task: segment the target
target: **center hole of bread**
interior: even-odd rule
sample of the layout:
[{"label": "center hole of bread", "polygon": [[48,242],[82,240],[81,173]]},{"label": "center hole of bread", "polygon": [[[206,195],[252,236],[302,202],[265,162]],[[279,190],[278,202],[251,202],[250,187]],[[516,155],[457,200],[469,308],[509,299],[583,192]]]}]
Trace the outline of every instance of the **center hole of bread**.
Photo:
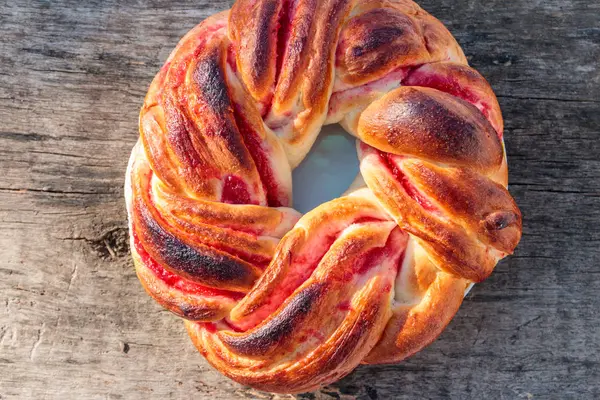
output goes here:
[{"label": "center hole of bread", "polygon": [[339,124],[324,126],[316,141],[308,155],[303,161],[293,172],[293,196],[294,208],[300,212],[305,213],[326,202],[339,197],[346,191],[359,172],[359,164],[356,151],[356,139],[349,135]]}]

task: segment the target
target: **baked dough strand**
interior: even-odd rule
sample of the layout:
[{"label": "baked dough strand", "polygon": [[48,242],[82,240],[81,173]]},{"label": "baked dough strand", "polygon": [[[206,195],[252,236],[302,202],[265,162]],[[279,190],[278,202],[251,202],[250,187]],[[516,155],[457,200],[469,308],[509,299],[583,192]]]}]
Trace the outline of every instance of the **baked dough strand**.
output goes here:
[{"label": "baked dough strand", "polygon": [[[163,306],[182,318],[196,347],[216,369],[236,381],[266,391],[288,393],[305,392],[340,379],[361,363],[395,363],[409,356],[435,340],[457,311],[468,286],[488,278],[498,261],[513,252],[521,237],[521,213],[507,190],[507,169],[501,112],[494,93],[485,79],[468,65],[462,50],[445,27],[411,0],[238,0],[232,9],[206,19],[181,40],[151,84],[140,114],[140,140],[132,151],[125,186],[133,256],[138,277],[149,294]],[[291,171],[305,158],[324,124],[340,123],[356,139],[363,185],[303,215],[291,208],[292,188]]]}]

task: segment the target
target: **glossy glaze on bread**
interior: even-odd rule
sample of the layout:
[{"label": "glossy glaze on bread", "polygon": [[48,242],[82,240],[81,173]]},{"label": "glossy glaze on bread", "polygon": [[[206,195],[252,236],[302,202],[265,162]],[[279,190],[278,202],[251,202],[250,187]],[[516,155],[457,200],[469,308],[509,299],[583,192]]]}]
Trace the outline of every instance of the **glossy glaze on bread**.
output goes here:
[{"label": "glossy glaze on bread", "polygon": [[[502,116],[495,95],[486,80],[468,65],[462,50],[444,26],[410,0],[238,0],[232,9],[209,18],[184,36],[150,86],[140,116],[140,140],[133,150],[127,174],[126,194],[134,262],[142,285],[161,305],[183,318],[197,348],[215,368],[236,381],[267,391],[290,393],[308,391],[343,377],[361,363],[395,363],[419,351],[439,335],[460,306],[466,287],[489,276],[500,259],[513,252],[521,236],[521,213],[508,192]],[[303,215],[291,208],[292,190],[291,172],[307,154],[324,124],[339,123],[356,138],[364,185]]]}]

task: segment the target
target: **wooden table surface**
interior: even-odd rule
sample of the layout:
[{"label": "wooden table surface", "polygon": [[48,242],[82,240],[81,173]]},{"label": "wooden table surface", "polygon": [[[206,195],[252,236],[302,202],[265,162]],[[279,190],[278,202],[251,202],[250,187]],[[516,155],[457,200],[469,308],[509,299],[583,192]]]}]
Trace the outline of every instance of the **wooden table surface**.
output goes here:
[{"label": "wooden table surface", "polygon": [[[181,36],[206,16],[230,6],[230,1],[0,0],[0,399],[134,399],[167,398],[224,399],[273,397],[232,383],[211,369],[195,350],[178,318],[163,310],[144,293],[134,273],[128,252],[126,219],[123,197],[123,177],[129,152],[137,138],[137,117],[147,86]],[[536,399],[599,398],[600,390],[600,3],[596,0],[424,0],[421,5],[447,24],[465,50],[472,65],[486,76],[498,94],[506,120],[506,142],[510,165],[510,188],[524,214],[524,237],[515,255],[499,264],[491,278],[473,289],[450,326],[434,344],[401,365],[361,367],[339,383],[300,398],[421,399]]]}]

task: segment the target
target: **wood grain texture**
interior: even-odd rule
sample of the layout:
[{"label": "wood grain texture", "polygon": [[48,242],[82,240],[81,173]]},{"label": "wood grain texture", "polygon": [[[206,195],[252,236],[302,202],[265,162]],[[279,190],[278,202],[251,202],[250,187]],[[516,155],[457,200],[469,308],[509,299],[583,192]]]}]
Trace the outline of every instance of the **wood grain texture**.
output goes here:
[{"label": "wood grain texture", "polygon": [[[135,276],[129,256],[122,185],[128,155],[137,138],[137,117],[147,86],[181,36],[206,16],[230,6],[230,1],[199,0],[155,1],[0,0],[0,399],[147,399],[151,398],[202,399],[276,398],[232,383],[211,369],[194,349],[177,317],[164,311],[145,294]],[[347,378],[316,393],[297,396],[306,399],[471,399],[599,398],[600,389],[600,121],[600,2],[593,0],[423,0],[421,5],[445,22],[463,46],[473,66],[488,78],[498,95],[506,120],[506,141],[510,164],[511,189],[524,214],[524,237],[515,255],[500,264],[491,278],[473,290],[450,326],[433,345],[399,366],[361,367]]]}]

